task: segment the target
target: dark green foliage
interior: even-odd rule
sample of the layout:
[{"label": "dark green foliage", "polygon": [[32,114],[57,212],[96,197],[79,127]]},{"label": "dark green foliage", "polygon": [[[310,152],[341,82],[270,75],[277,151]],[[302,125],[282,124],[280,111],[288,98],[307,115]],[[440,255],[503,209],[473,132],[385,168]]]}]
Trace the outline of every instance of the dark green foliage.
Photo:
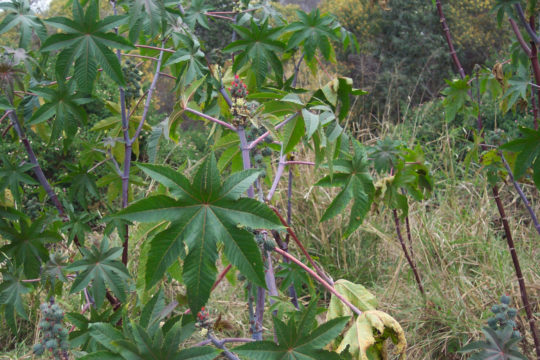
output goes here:
[{"label": "dark green foliage", "polygon": [[73,284],[70,291],[74,293],[82,291],[92,280],[92,286],[89,290],[95,300],[95,304],[100,308],[103,303],[106,290],[105,283],[121,301],[125,301],[126,297],[126,281],[130,278],[130,274],[122,263],[117,259],[122,252],[122,248],[109,248],[108,240],[104,237],[99,248],[94,245],[89,249],[81,248],[83,259],[76,261],[66,268],[67,270],[74,271],[80,271]]},{"label": "dark green foliage", "polygon": [[330,60],[333,54],[333,48],[330,42],[332,40],[337,41],[339,38],[333,31],[334,18],[325,14],[321,16],[319,9],[314,9],[310,14],[301,11],[297,11],[297,15],[300,20],[290,24],[284,28],[283,32],[294,32],[287,43],[287,51],[291,50],[301,45],[307,61],[312,62],[318,48],[326,60]]},{"label": "dark green foliage", "polygon": [[21,190],[24,184],[31,185],[36,185],[39,183],[26,173],[34,167],[32,164],[28,163],[20,165],[10,160],[5,154],[0,154],[0,192],[4,192],[4,188],[10,190],[15,201],[19,204],[21,204]]},{"label": "dark green foliage", "polygon": [[27,0],[14,0],[10,2],[0,2],[0,9],[8,13],[0,24],[0,35],[19,25],[19,30],[21,34],[19,42],[19,48],[27,48],[30,42],[33,33],[37,34],[42,41],[44,40],[47,35],[47,31],[42,21],[34,13],[31,9],[30,4]]},{"label": "dark green foliage", "polygon": [[48,220],[46,216],[42,216],[41,218],[31,221],[25,218],[20,218],[17,222],[13,222],[0,226],[0,236],[10,242],[0,248],[0,250],[8,255],[18,266],[22,266],[25,275],[29,278],[39,277],[41,263],[47,260],[48,256],[48,252],[46,248],[46,244],[50,244],[62,240],[56,229],[48,226]]},{"label": "dark green foliage", "polygon": [[349,223],[344,233],[344,236],[349,236],[359,227],[370,208],[375,191],[366,156],[365,151],[358,142],[353,141],[354,154],[344,159],[339,159],[334,162],[334,169],[336,173],[329,175],[318,181],[316,185],[332,187],[342,187],[341,192],[337,195],[323,215],[320,221],[324,221],[333,218],[345,209],[349,202],[353,201]]},{"label": "dark green foliage", "polygon": [[49,18],[46,23],[65,31],[65,33],[54,34],[47,39],[42,46],[41,51],[51,51],[62,50],[58,55],[56,65],[56,73],[60,79],[67,76],[73,62],[75,61],[74,76],[81,92],[91,92],[97,73],[98,65],[101,65],[106,74],[110,76],[112,80],[121,85],[125,84],[120,64],[116,56],[109,47],[125,50],[129,50],[133,48],[131,44],[123,38],[109,31],[127,21],[124,16],[109,16],[100,21],[99,16],[99,0],[91,0],[85,12],[78,0],[74,0],[73,5],[73,19],[62,17]]},{"label": "dark green foliage", "polygon": [[173,317],[161,324],[173,309],[165,306],[163,291],[161,290],[143,307],[139,322],[131,321],[126,318],[123,319],[123,331],[119,331],[111,324],[106,322],[94,323],[89,326],[88,331],[93,340],[98,343],[104,350],[82,357],[81,359],[115,359],[119,358],[128,360],[132,359],[175,360],[185,360],[189,359],[198,360],[212,360],[219,354],[217,350],[207,346],[188,348],[180,350],[180,345],[194,332],[195,328],[192,318],[188,315],[181,319]]},{"label": "dark green foliage", "polygon": [[233,26],[242,39],[234,42],[227,46],[224,51],[229,53],[234,52],[239,52],[235,57],[233,68],[233,72],[236,72],[250,60],[258,86],[261,86],[268,74],[268,69],[269,65],[273,69],[276,81],[280,83],[283,77],[283,66],[278,56],[285,48],[284,44],[277,39],[281,33],[281,27],[270,27],[268,21],[258,24],[252,19],[248,27]]},{"label": "dark green foliage", "polygon": [[532,167],[532,177],[537,188],[540,188],[540,131],[534,131],[536,130],[520,127],[521,137],[505,144],[500,148],[517,153],[517,155],[514,166],[514,176],[518,179],[525,175],[528,169]]},{"label": "dark green foliage", "polygon": [[272,341],[259,341],[246,344],[234,349],[234,351],[246,359],[261,360],[277,360],[281,359],[298,360],[320,360],[318,359],[338,360],[341,358],[339,354],[323,349],[327,344],[339,335],[349,320],[349,317],[341,317],[333,319],[315,328],[316,324],[315,317],[317,313],[316,302],[312,302],[303,312],[291,317],[287,323],[286,323],[275,317],[273,319],[278,341],[278,344]]},{"label": "dark green foliage", "polygon": [[[115,215],[128,220],[146,222],[171,221],[170,227],[153,237],[148,257],[146,279],[148,288],[158,282],[169,267],[180,257],[184,259],[183,276],[187,288],[188,298],[191,310],[195,313],[206,303],[216,275],[217,245],[219,239],[225,244],[224,250],[229,260],[252,281],[264,286],[264,278],[261,255],[252,234],[237,225],[240,224],[254,228],[276,229],[281,227],[280,222],[267,206],[255,200],[240,197],[252,184],[260,173],[256,170],[248,170],[233,174],[222,183],[213,153],[200,166],[191,183],[181,174],[167,167],[154,165],[138,165],[145,173],[168,188],[174,198],[163,195],[152,196],[141,200]],[[184,249],[187,244],[189,250],[187,256]]]}]

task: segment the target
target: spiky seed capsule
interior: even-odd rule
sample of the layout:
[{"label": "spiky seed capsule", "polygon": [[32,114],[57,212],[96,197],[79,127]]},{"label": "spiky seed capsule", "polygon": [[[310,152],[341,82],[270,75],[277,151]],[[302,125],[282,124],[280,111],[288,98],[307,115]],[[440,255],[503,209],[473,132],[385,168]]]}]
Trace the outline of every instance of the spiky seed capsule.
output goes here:
[{"label": "spiky seed capsule", "polygon": [[496,315],[496,319],[500,322],[502,322],[506,320],[505,315],[503,313],[499,313]]},{"label": "spiky seed capsule", "polygon": [[494,330],[498,329],[497,328],[498,322],[496,318],[492,317],[488,319],[487,322],[490,328],[492,328]]},{"label": "spiky seed capsule", "polygon": [[52,330],[54,334],[59,334],[63,328],[61,324],[58,323],[53,326],[53,330]]},{"label": "spiky seed capsule", "polygon": [[491,307],[491,311],[495,314],[499,313],[500,311],[500,306],[498,305],[494,305]]},{"label": "spiky seed capsule", "polygon": [[511,318],[515,317],[517,314],[517,309],[513,308],[509,308],[507,312],[507,315]]},{"label": "spiky seed capsule", "polygon": [[261,152],[264,157],[267,157],[272,155],[272,150],[270,148],[266,147],[261,151],[263,152]]},{"label": "spiky seed capsule", "polygon": [[45,346],[47,349],[52,350],[56,349],[58,346],[59,345],[57,340],[55,339],[50,339],[46,341]]},{"label": "spiky seed capsule", "polygon": [[43,354],[45,349],[41,343],[38,343],[33,346],[33,352],[34,354],[39,356]]},{"label": "spiky seed capsule", "polygon": [[258,164],[262,163],[263,159],[263,156],[260,154],[256,154],[254,157],[255,162],[260,163]]},{"label": "spiky seed capsule", "polygon": [[49,329],[50,329],[51,325],[48,321],[42,320],[39,324],[40,329],[45,331]]},{"label": "spiky seed capsule", "polygon": [[510,304],[510,300],[511,300],[509,296],[505,295],[503,295],[500,300],[502,304],[508,305]]}]

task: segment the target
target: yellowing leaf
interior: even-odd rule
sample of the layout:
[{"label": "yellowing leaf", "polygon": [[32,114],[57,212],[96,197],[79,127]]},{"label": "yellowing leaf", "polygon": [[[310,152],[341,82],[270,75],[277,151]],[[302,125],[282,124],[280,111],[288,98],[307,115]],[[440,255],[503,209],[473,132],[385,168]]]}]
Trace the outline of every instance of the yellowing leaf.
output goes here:
[{"label": "yellowing leaf", "polygon": [[[396,344],[395,353],[400,355],[401,360],[405,358],[405,352],[407,344],[404,332],[399,323],[389,315],[376,309],[377,303],[377,299],[366,288],[359,284],[355,284],[345,280],[341,279],[335,282],[335,287],[337,291],[354,305],[364,312],[351,322],[336,350],[339,354],[347,348],[353,359],[364,360],[386,360],[387,358],[384,343],[386,339],[390,338]],[[332,296],[329,307],[326,321],[346,315],[353,315],[349,307],[345,306],[341,301],[334,296]]]},{"label": "yellowing leaf", "polygon": [[[362,311],[371,310],[375,310],[378,302],[374,295],[369,292],[365,287],[359,284],[355,284],[347,280],[341,279],[334,282],[334,287],[338,292],[355,306]],[[338,299],[334,296],[332,296],[329,306],[327,319],[330,319],[341,316],[352,316],[353,314],[349,307],[345,305]]]},{"label": "yellowing leaf", "polygon": [[357,318],[347,331],[344,336],[342,341],[338,347],[337,352],[342,352],[348,345],[350,352],[354,359],[363,360],[370,360],[375,356],[379,359],[386,360],[387,356],[383,344],[386,339],[391,338],[396,345],[395,350],[395,354],[399,354],[401,359],[405,359],[405,352],[407,344],[404,332],[399,323],[391,316],[381,311],[375,310],[370,310],[365,312]]}]

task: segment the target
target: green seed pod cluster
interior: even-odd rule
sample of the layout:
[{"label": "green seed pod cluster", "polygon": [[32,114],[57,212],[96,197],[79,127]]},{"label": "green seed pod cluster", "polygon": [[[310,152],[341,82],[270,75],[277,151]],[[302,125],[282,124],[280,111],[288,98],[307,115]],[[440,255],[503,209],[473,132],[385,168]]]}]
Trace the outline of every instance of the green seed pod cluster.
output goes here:
[{"label": "green seed pod cluster", "polygon": [[502,329],[508,326],[512,327],[513,331],[512,336],[513,338],[517,338],[521,336],[520,332],[516,328],[516,323],[514,319],[517,315],[517,309],[509,307],[511,298],[507,295],[503,295],[500,300],[500,304],[494,305],[490,308],[494,316],[488,319],[488,326],[495,331]]},{"label": "green seed pod cluster", "polygon": [[[264,161],[264,157],[270,157],[273,153],[272,149],[268,147],[261,148],[256,148],[252,150],[253,160],[253,167],[264,170],[260,174],[261,179],[266,177],[266,165]],[[263,127],[256,128],[252,127],[246,131],[246,137],[249,143],[253,141],[265,133],[266,133],[266,129]],[[263,140],[267,143],[273,141],[272,136],[268,136]]]},{"label": "green seed pod cluster", "polygon": [[141,87],[140,83],[142,78],[142,72],[139,71],[134,63],[129,60],[126,60],[124,65],[122,68],[123,73],[126,84],[126,87],[124,88],[127,106],[130,107],[132,100],[137,99],[141,94]]},{"label": "green seed pod cluster", "polygon": [[64,313],[58,304],[55,304],[51,299],[51,303],[44,303],[39,306],[42,313],[42,319],[39,324],[39,328],[42,336],[41,341],[33,346],[33,351],[35,355],[39,356],[47,353],[51,358],[58,359],[68,359],[67,351],[69,348],[68,331],[62,324]]}]

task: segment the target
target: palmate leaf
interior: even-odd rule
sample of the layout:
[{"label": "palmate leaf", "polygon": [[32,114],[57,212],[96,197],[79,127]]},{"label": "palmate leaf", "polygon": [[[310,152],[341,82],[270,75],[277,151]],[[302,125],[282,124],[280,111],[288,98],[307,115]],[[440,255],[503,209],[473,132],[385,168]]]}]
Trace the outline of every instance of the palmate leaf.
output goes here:
[{"label": "palmate leaf", "polygon": [[[8,265],[7,271],[1,271],[2,281],[0,284],[0,304],[9,307],[9,311],[15,310],[22,318],[28,319],[26,312],[24,309],[22,295],[23,295],[31,291],[32,285],[29,283],[23,282],[24,277],[22,269],[17,269]],[[9,312],[7,308],[5,312]]]},{"label": "palmate leaf", "polygon": [[22,218],[16,223],[12,225],[7,224],[0,226],[0,237],[9,241],[9,243],[0,248],[0,252],[8,254],[10,258],[15,260],[16,264],[23,265],[24,273],[27,277],[38,277],[41,263],[48,259],[48,252],[45,245],[59,241],[63,238],[55,231],[46,229],[46,222],[47,218],[45,216],[30,222],[29,220]]},{"label": "palmate leaf", "polygon": [[[222,183],[213,153],[199,168],[191,183],[181,174],[167,167],[154,165],[138,165],[147,175],[169,188],[172,197],[161,195],[157,195],[138,201],[114,216],[118,218],[142,222],[172,221],[166,230],[157,234],[152,240],[147,263],[147,287],[153,286],[179,257],[184,258],[183,271],[183,278],[186,284],[190,308],[195,314],[207,302],[216,274],[217,246],[218,242],[223,242],[225,252],[230,262],[234,265],[252,281],[261,286],[265,286],[263,267],[260,251],[253,238],[253,234],[237,226],[242,225],[257,229],[261,228],[272,229],[281,228],[280,222],[272,211],[264,204],[252,199],[240,197],[253,183],[259,175],[258,170],[249,170],[234,174]],[[185,247],[188,251],[184,259]]]},{"label": "palmate leaf", "polygon": [[11,0],[10,2],[0,2],[0,10],[4,10],[7,14],[0,24],[0,34],[2,34],[17,26],[20,26],[20,31],[19,48],[27,48],[30,42],[33,30],[43,42],[47,35],[47,31],[43,23],[32,11],[28,0]]},{"label": "palmate leaf", "polygon": [[262,85],[268,73],[269,66],[273,69],[277,81],[281,83],[283,76],[283,66],[277,54],[283,52],[285,47],[283,43],[277,40],[281,32],[282,28],[278,27],[270,28],[268,20],[258,25],[252,18],[249,28],[238,26],[233,26],[242,39],[229,44],[224,50],[224,52],[239,52],[235,58],[233,66],[234,73],[249,61],[251,61],[253,72],[254,70],[256,81],[258,86]]},{"label": "palmate leaf", "polygon": [[140,32],[144,29],[144,33],[151,36],[155,36],[159,33],[165,9],[163,0],[131,0],[129,3],[129,10],[128,14],[129,18],[129,40],[134,43],[139,37]]},{"label": "palmate leaf", "polygon": [[183,18],[185,22],[189,25],[191,29],[195,29],[195,25],[198,24],[207,29],[210,29],[206,13],[207,11],[212,10],[212,6],[208,2],[204,0],[192,0],[189,8],[185,12]]},{"label": "palmate leaf", "polygon": [[297,15],[300,20],[290,24],[284,28],[284,32],[293,32],[287,46],[287,51],[293,49],[299,45],[303,45],[303,50],[308,62],[314,59],[317,49],[319,49],[326,60],[330,60],[333,50],[330,40],[339,41],[339,37],[333,32],[334,18],[325,14],[321,15],[319,9],[314,9],[310,14],[297,10]]},{"label": "palmate leaf", "polygon": [[359,227],[369,210],[374,197],[374,185],[369,170],[369,164],[366,159],[364,152],[358,143],[354,140],[354,154],[350,160],[342,159],[334,162],[334,166],[335,174],[329,175],[318,181],[316,185],[320,186],[335,187],[342,187],[341,191],[332,202],[321,218],[322,222],[330,219],[342,212],[352,199],[353,201],[350,216],[349,223],[344,233],[345,237],[349,236]]},{"label": "palmate leaf", "polygon": [[200,50],[200,44],[196,38],[181,34],[177,34],[177,38],[179,41],[180,48],[169,58],[164,66],[180,63],[179,73],[184,75],[182,80],[186,84],[190,84],[196,79],[202,78],[205,72],[206,67],[203,63],[205,54]]},{"label": "palmate leaf", "polygon": [[522,136],[503,145],[501,149],[517,153],[517,156],[513,168],[515,179],[519,179],[524,176],[527,170],[532,167],[533,173],[533,179],[537,188],[540,189],[540,162],[539,158],[540,152],[540,132],[532,129],[521,127],[520,130]]},{"label": "palmate leaf", "polygon": [[327,344],[339,335],[349,320],[349,316],[335,318],[317,327],[311,331],[311,323],[314,321],[316,313],[316,304],[314,301],[303,313],[298,320],[293,317],[286,324],[276,317],[273,318],[278,343],[270,341],[260,341],[248,343],[232,350],[246,359],[261,360],[318,360],[322,359],[329,360],[338,360],[342,358],[336,353],[329,351],[323,349]]},{"label": "palmate leaf", "polygon": [[99,16],[99,0],[91,0],[85,12],[78,0],[74,0],[73,5],[73,20],[65,17],[55,17],[48,19],[46,23],[65,31],[65,33],[58,33],[50,36],[44,43],[41,49],[43,51],[51,51],[62,50],[58,55],[56,66],[57,79],[66,77],[72,63],[75,62],[74,74],[77,84],[82,91],[90,92],[97,74],[98,64],[102,67],[105,73],[114,81],[120,85],[124,85],[124,81],[120,63],[110,47],[125,50],[135,49],[128,41],[109,31],[127,21],[125,16],[109,16],[100,21]]},{"label": "palmate leaf", "polygon": [[66,84],[63,78],[59,78],[58,84],[57,88],[43,88],[31,89],[34,93],[43,98],[46,102],[35,112],[30,120],[29,125],[34,125],[39,124],[53,117],[54,117],[51,134],[50,141],[58,140],[63,130],[68,138],[75,135],[78,129],[79,121],[86,122],[87,116],[81,105],[91,102],[93,100],[76,91],[74,81],[70,81]]},{"label": "palmate leaf", "polygon": [[14,199],[17,203],[21,204],[21,193],[20,189],[23,184],[34,185],[40,184],[26,172],[34,168],[34,164],[28,163],[20,166],[15,162],[11,162],[9,158],[4,155],[0,155],[0,163],[2,166],[0,169],[0,192],[4,193],[4,189],[9,189]]},{"label": "palmate leaf", "polygon": [[71,293],[75,293],[83,290],[92,281],[91,292],[95,300],[96,305],[99,309],[103,303],[106,291],[105,282],[120,301],[124,302],[126,297],[125,290],[126,286],[125,281],[131,277],[124,265],[117,259],[122,252],[122,248],[109,248],[107,239],[104,238],[99,249],[95,246],[90,249],[80,248],[84,257],[66,268],[70,271],[81,271],[74,281],[71,289]]},{"label": "palmate leaf", "polygon": [[[119,331],[109,323],[95,323],[90,326],[90,333],[93,338],[108,350],[101,353],[99,358],[124,359],[128,360],[135,359],[162,360],[212,360],[219,354],[218,350],[209,346],[205,346],[183,349],[179,349],[181,343],[193,332],[194,328],[190,323],[184,325],[179,321],[174,324],[170,329],[165,330],[165,326],[161,328],[150,329],[133,322],[124,325],[123,332]],[[80,359],[98,359],[89,355]]]}]

